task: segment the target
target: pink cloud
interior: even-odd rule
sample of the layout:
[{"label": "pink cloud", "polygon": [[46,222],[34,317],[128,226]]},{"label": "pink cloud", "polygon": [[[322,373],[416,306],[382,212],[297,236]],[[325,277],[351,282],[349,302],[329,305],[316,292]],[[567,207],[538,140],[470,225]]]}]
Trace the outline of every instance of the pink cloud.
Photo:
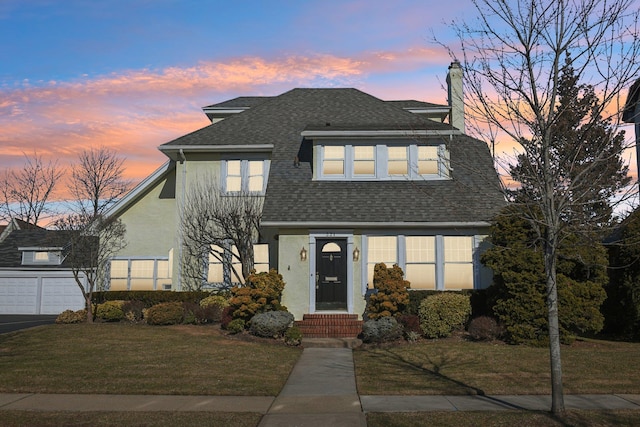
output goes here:
[{"label": "pink cloud", "polygon": [[[209,124],[200,107],[241,95],[273,95],[295,87],[357,86],[376,94],[376,85],[367,80],[371,75],[408,72],[436,64],[441,67],[449,62],[443,53],[417,47],[396,51],[365,52],[357,57],[349,58],[323,54],[305,56],[295,55],[272,59],[256,57],[242,57],[223,62],[204,61],[189,67],[171,67],[159,70],[136,70],[67,82],[24,82],[18,87],[1,89],[0,117],[0,166],[7,169],[23,164],[23,153],[31,154],[35,151],[46,159],[56,159],[62,166],[74,162],[79,151],[92,146],[110,146],[126,156],[127,176],[135,180],[141,180],[165,160],[156,146]],[[395,85],[377,86],[378,92],[386,94],[386,99],[411,97],[411,82],[404,83]]]}]

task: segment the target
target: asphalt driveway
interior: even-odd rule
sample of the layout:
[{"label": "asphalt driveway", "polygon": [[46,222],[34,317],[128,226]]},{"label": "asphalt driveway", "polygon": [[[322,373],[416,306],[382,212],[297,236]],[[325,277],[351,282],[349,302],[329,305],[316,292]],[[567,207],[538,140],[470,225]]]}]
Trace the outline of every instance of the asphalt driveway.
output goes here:
[{"label": "asphalt driveway", "polygon": [[8,333],[41,325],[51,324],[55,323],[56,315],[0,315],[0,334]]}]

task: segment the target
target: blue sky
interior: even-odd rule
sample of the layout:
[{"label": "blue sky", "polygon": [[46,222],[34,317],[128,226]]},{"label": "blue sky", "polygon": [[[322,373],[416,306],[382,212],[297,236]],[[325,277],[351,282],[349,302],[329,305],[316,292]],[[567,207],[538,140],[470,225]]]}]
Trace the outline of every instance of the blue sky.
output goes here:
[{"label": "blue sky", "polygon": [[447,95],[442,86],[451,59],[444,49],[431,41],[434,33],[441,41],[454,43],[446,23],[471,11],[470,1],[396,0],[221,1],[215,0],[0,0],[0,169],[21,166],[25,155],[37,153],[47,159],[54,159],[63,167],[70,164],[81,149],[104,145],[112,147],[127,157],[127,174],[134,180],[141,179],[165,161],[157,146],[208,124],[200,107],[244,95],[276,95],[296,87],[355,87],[384,99],[416,99],[445,104]]}]

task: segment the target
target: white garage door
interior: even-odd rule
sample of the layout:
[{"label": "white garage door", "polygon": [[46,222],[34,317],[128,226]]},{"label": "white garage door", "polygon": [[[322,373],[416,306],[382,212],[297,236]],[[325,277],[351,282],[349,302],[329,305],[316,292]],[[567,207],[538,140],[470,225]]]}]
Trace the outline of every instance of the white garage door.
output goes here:
[{"label": "white garage door", "polygon": [[68,275],[62,275],[58,272],[29,272],[32,274],[23,274],[19,277],[0,276],[0,314],[58,314],[67,309],[75,310],[84,309],[84,301],[81,293],[73,277]]},{"label": "white garage door", "polygon": [[0,314],[38,314],[38,281],[37,277],[9,277],[5,278],[0,278]]}]

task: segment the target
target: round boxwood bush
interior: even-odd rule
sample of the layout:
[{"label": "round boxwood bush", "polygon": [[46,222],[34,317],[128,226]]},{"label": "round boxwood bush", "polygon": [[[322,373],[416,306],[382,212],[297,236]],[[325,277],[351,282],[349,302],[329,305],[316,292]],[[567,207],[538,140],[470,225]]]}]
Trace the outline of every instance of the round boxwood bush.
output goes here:
[{"label": "round boxwood bush", "polygon": [[277,338],[283,336],[284,334],[294,321],[294,317],[291,313],[284,311],[268,311],[270,312],[259,313],[252,317],[249,330],[254,335],[264,337],[270,337]]},{"label": "round boxwood bush", "polygon": [[420,325],[423,332],[426,337],[431,338],[446,337],[450,336],[454,329],[464,326],[471,313],[470,296],[457,293],[442,292],[444,293],[429,296],[420,303],[419,309]]},{"label": "round boxwood bush", "polygon": [[225,307],[229,306],[229,299],[221,295],[212,295],[203,299],[199,302],[200,306],[204,308],[213,307],[219,307],[221,312]]},{"label": "round boxwood bush", "polygon": [[363,324],[362,337],[363,335],[363,341],[369,343],[378,343],[399,340],[403,335],[403,326],[393,317],[382,317],[375,320],[369,320]]},{"label": "round boxwood bush", "polygon": [[96,311],[96,317],[104,321],[109,322],[119,322],[125,318],[125,314],[123,310],[123,301],[107,301],[103,303],[98,305]]},{"label": "round boxwood bush", "polygon": [[148,309],[145,313],[145,317],[148,324],[153,325],[170,325],[183,323],[184,317],[184,307],[182,302],[176,302],[169,302],[157,304]]},{"label": "round boxwood bush", "polygon": [[232,320],[227,324],[226,329],[229,333],[233,334],[237,334],[243,332],[245,329],[245,321],[242,319],[235,319],[233,320]]}]

